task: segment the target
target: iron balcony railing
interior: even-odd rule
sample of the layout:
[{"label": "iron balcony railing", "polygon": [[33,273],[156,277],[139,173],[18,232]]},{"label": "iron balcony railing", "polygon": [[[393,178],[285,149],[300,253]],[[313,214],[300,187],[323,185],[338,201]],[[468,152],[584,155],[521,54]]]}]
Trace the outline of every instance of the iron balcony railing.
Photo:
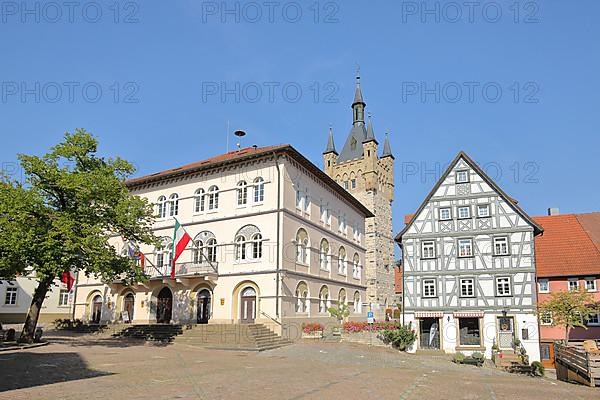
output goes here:
[{"label": "iron balcony railing", "polygon": [[[218,274],[218,263],[214,262],[210,263],[207,262],[198,264],[190,262],[184,263],[176,263],[175,268],[175,277],[186,277],[203,275]],[[152,278],[157,278],[170,277],[172,271],[171,266],[166,265],[164,266],[152,266],[150,265],[145,267],[145,274]]]}]

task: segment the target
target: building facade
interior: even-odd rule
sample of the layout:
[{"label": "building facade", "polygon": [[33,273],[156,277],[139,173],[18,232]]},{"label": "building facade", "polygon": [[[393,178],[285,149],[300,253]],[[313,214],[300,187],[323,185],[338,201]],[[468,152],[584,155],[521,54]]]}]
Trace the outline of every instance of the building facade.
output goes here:
[{"label": "building facade", "polygon": [[[571,214],[559,215],[555,208],[550,210],[554,210],[553,215],[534,217],[535,221],[544,228],[544,234],[535,238],[538,299],[540,305],[549,299],[552,293],[560,291],[583,290],[592,293],[594,300],[600,305],[600,212],[580,214]],[[541,358],[550,367],[553,363],[553,341],[565,339],[565,326],[552,326],[552,315],[540,313]],[[586,328],[578,327],[572,329],[569,336],[570,340],[600,339],[600,313],[585,321]]]},{"label": "building facade", "polygon": [[451,353],[460,351],[469,354],[476,351],[491,357],[493,346],[508,352],[523,345],[531,361],[539,360],[539,337],[536,308],[534,237],[542,232],[541,228],[464,153],[460,152],[453,161],[405,227],[396,238],[403,251],[404,283],[404,319],[415,326],[418,334],[417,348],[432,348]]},{"label": "building facade", "polygon": [[[365,299],[365,245],[364,220],[372,213],[290,145],[243,149],[185,166],[128,181],[127,185],[133,195],[147,198],[156,208],[155,235],[162,238],[164,244],[156,249],[141,245],[138,250],[144,254],[146,274],[151,278],[146,282],[130,285],[120,282],[101,282],[93,277],[78,278],[75,316],[84,320],[99,322],[168,323],[266,323],[276,330],[306,321],[329,320],[328,307],[341,303],[348,304],[352,317],[362,317]],[[173,236],[175,217],[193,239],[175,264],[175,279],[171,279]],[[112,244],[125,255],[132,245],[115,236]]]},{"label": "building facade", "polygon": [[327,146],[323,154],[325,172],[369,209],[375,216],[367,218],[365,231],[366,237],[365,244],[367,249],[365,269],[366,273],[367,299],[371,309],[381,317],[385,309],[393,307],[396,303],[394,287],[394,271],[395,263],[392,221],[392,204],[394,197],[394,158],[387,135],[381,152],[375,135],[373,123],[369,115],[368,126],[365,120],[366,104],[363,99],[359,77],[357,77],[355,96],[352,106],[353,118],[352,126],[343,148],[339,154],[336,149],[332,130],[330,129]]},{"label": "building facade", "polygon": [[[0,281],[0,323],[7,324],[19,324],[24,323],[32,300],[33,294],[38,285],[35,275],[32,273],[26,276],[20,276],[13,280],[4,280]],[[72,295],[67,289],[66,284],[56,280],[48,292],[41,309],[38,322],[43,324],[52,322],[58,319],[70,319],[72,316]]]}]

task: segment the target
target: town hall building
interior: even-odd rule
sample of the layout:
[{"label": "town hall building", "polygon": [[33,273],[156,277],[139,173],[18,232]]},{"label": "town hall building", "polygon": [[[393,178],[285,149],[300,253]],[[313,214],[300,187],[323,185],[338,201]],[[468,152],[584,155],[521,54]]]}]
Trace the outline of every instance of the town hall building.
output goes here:
[{"label": "town hall building", "polygon": [[531,361],[540,361],[538,322],[536,312],[536,271],[534,238],[544,230],[522,210],[517,203],[492,181],[476,163],[461,151],[396,238],[403,251],[403,270],[404,322],[414,326],[418,335],[417,349],[438,349],[449,353],[460,352],[466,353],[481,352],[489,359],[494,348],[507,352],[525,350]]},{"label": "town hall building", "polygon": [[[129,180],[126,184],[132,195],[143,197],[155,206],[156,214],[154,232],[163,242],[156,247],[127,243],[115,236],[110,243],[125,256],[134,248],[136,253],[144,255],[143,264],[149,278],[146,282],[130,283],[121,281],[105,282],[78,274],[74,317],[90,322],[177,323],[263,323],[281,334],[284,327],[305,322],[332,322],[328,309],[339,304],[347,304],[351,318],[365,319],[366,283],[364,270],[368,242],[364,220],[373,216],[371,211],[290,145],[238,149],[203,161]],[[173,234],[176,218],[193,240],[175,263],[175,279],[171,278],[173,254]]]},{"label": "town hall building", "polygon": [[323,155],[325,172],[369,209],[373,213],[372,217],[366,219],[365,234],[365,243],[367,250],[365,268],[367,291],[367,300],[370,308],[378,318],[382,318],[385,311],[395,307],[397,301],[394,288],[395,263],[392,221],[392,203],[394,199],[394,159],[387,133],[381,153],[376,137],[372,120],[368,115],[368,125],[365,119],[366,104],[363,98],[359,77],[357,77],[354,101],[351,106],[353,115],[352,126],[340,153],[336,150],[333,133],[330,129],[327,145]]}]

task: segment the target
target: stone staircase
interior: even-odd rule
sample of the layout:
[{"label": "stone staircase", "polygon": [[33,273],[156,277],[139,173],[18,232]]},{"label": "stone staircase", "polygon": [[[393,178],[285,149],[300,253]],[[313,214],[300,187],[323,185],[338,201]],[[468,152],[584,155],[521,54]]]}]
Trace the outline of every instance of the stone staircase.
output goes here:
[{"label": "stone staircase", "polygon": [[262,324],[209,324],[205,325],[188,325],[182,335],[176,337],[175,342],[178,344],[185,344],[213,349],[247,351],[263,351],[278,348],[292,343],[291,341],[276,334]]},{"label": "stone staircase", "polygon": [[512,366],[516,363],[517,364],[521,364],[521,359],[519,355],[513,352],[504,350],[502,353],[502,357],[495,356],[494,361],[496,367],[501,368],[508,368]]},{"label": "stone staircase", "polygon": [[145,324],[143,325],[132,325],[113,335],[114,337],[132,338],[143,339],[147,341],[164,342],[172,342],[176,336],[183,333],[182,325],[158,324]]}]

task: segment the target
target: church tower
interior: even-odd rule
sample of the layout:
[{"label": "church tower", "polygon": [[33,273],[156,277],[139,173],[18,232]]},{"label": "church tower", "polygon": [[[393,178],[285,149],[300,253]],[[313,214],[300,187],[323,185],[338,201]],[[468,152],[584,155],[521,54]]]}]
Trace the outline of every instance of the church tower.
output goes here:
[{"label": "church tower", "polygon": [[385,309],[395,307],[394,278],[395,259],[392,226],[392,203],[394,195],[394,158],[387,133],[381,154],[380,153],[371,114],[365,122],[366,103],[363,99],[359,75],[357,76],[354,100],[351,107],[353,115],[352,126],[340,154],[336,151],[332,129],[330,128],[327,146],[323,154],[325,172],[372,211],[375,216],[365,220],[365,238],[366,252],[365,269],[368,303],[381,306],[373,309],[380,318],[384,316]]}]

